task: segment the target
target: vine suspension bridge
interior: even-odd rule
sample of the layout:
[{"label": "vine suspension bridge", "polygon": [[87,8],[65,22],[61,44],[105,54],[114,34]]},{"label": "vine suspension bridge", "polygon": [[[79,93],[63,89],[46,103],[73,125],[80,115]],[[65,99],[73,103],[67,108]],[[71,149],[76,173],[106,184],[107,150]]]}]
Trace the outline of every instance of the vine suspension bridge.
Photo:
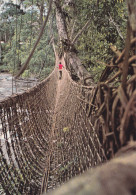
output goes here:
[{"label": "vine suspension bridge", "polygon": [[[58,80],[58,71],[57,66],[60,60],[56,54],[56,63],[53,72],[43,81],[33,88],[21,94],[14,95],[0,102],[0,188],[3,194],[40,194],[53,190],[73,177],[82,173],[91,168],[102,164],[108,160],[113,158],[115,153],[123,146],[127,144],[129,140],[136,140],[136,124],[135,120],[136,116],[136,74],[134,64],[136,57],[134,52],[135,48],[136,39],[134,36],[130,43],[129,52],[126,47],[116,59],[116,67],[111,61],[110,67],[106,67],[97,86],[86,86],[77,83],[71,79],[70,73],[67,69],[68,65],[65,56],[60,59],[64,66],[62,79]],[[125,67],[126,61],[131,75],[126,82],[125,91],[121,84],[116,85],[116,79],[122,77]],[[128,52],[128,59],[126,60],[126,52]]]}]

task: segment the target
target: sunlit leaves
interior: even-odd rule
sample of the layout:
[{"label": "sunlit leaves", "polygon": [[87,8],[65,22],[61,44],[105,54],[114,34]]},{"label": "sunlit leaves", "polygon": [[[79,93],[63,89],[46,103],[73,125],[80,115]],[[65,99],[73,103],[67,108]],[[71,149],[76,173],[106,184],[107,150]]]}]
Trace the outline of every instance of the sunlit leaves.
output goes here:
[{"label": "sunlit leaves", "polygon": [[[40,6],[41,0],[37,1],[33,0],[33,5],[31,0],[26,0],[21,3],[22,7],[25,13],[25,14],[16,16],[16,14],[11,17],[14,19],[10,20],[10,26],[7,19],[5,20],[1,29],[3,30],[4,37],[5,37],[5,33],[8,37],[7,41],[5,44],[5,49],[3,46],[3,64],[8,67],[11,72],[17,72],[20,67],[20,66],[24,64],[37,39],[37,37],[39,33],[40,27],[38,22],[39,16],[40,18],[40,13],[36,7]],[[50,35],[49,24],[48,24],[46,29],[40,42],[29,64],[29,73],[34,74],[38,76],[41,75],[43,79],[45,75],[46,77],[52,69],[51,67],[54,66],[54,57],[53,50],[51,45],[48,45],[51,37]],[[10,7],[5,7],[5,9],[2,14],[7,13],[7,10],[11,12]],[[8,32],[12,26],[12,30],[10,35],[10,37]],[[28,71],[27,69],[26,72]]]},{"label": "sunlit leaves", "polygon": [[[102,63],[106,62],[107,64],[113,56],[113,54],[109,46],[112,42],[118,49],[122,50],[124,46],[124,42],[119,35],[115,24],[117,25],[125,40],[126,31],[127,13],[127,8],[125,0],[104,0],[100,1],[92,0],[74,0],[72,6],[65,6],[64,0],[60,1],[63,8],[64,14],[67,14],[67,24],[69,37],[71,36],[72,28],[74,26],[72,40],[79,31],[85,24],[89,20],[91,20],[90,25],[82,34],[77,41],[75,45],[78,52],[79,57],[81,58],[84,65],[94,76],[96,80],[99,78],[100,73],[104,67]],[[22,15],[22,21],[21,19],[21,15],[18,15],[17,20],[16,19],[16,15],[13,14],[12,19],[10,27],[7,20],[2,26],[1,25],[3,32],[12,32],[10,34],[11,38],[8,37],[9,43],[6,43],[5,52],[4,62],[12,68],[14,67],[14,60],[16,60],[16,64],[18,64],[18,59],[20,60],[22,65],[24,63],[34,44],[40,29],[39,21],[41,0],[33,0],[33,5],[31,0],[24,0],[21,4],[25,11],[25,15]],[[57,44],[57,38],[55,16],[55,10],[53,10],[52,15],[52,28],[50,24],[49,24],[42,38],[30,63],[29,69],[34,72],[38,72],[44,64],[46,71],[49,66],[54,64],[54,57],[52,48],[49,44],[51,38],[51,34],[54,33],[55,35],[55,41]],[[5,10],[5,15],[9,11],[11,12],[10,8]],[[113,18],[114,23],[109,20],[110,16]],[[14,59],[15,51],[18,57]],[[44,7],[48,2],[49,1],[45,1]],[[16,23],[17,21],[17,32],[16,29]],[[10,17],[7,14],[6,17]],[[45,17],[43,14],[43,20]],[[9,33],[5,35],[9,36]]]},{"label": "sunlit leaves", "polygon": [[[114,55],[109,47],[110,43],[116,45],[118,49],[123,49],[124,45],[124,42],[119,35],[119,34],[115,25],[116,24],[118,27],[124,38],[125,39],[126,32],[127,10],[126,2],[125,1],[109,0],[98,1],[92,0],[86,0],[82,1],[78,0],[79,6],[77,5],[78,14],[77,15],[77,26],[76,28],[78,32],[79,25],[81,29],[81,27],[86,23],[87,16],[89,20],[91,17],[91,22],[90,26],[81,36],[78,40],[76,44],[76,46],[79,52],[80,58],[81,58],[84,65],[94,76],[96,82],[99,78],[100,74],[104,67],[103,62],[108,63],[113,56]],[[111,23],[109,19],[111,15],[112,18],[114,22],[114,23]]]}]

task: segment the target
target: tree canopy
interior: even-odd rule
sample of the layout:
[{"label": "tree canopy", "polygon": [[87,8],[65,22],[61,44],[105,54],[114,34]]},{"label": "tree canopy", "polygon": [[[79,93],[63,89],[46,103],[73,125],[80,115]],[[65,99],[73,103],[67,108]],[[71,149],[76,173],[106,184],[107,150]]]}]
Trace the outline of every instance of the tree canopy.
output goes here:
[{"label": "tree canopy", "polygon": [[[73,46],[75,52],[80,59],[83,66],[89,71],[96,82],[99,78],[102,70],[105,68],[105,64],[109,62],[114,54],[110,46],[113,46],[121,51],[124,46],[125,41],[127,19],[128,15],[126,2],[122,0],[102,0],[104,1],[94,0],[58,0],[54,1],[52,10],[46,27],[39,43],[26,71],[24,72],[23,76],[34,75],[43,78],[47,76],[53,68],[54,64],[54,54],[52,44],[52,40],[54,40],[56,46],[60,50],[64,50],[63,46],[66,45],[62,43],[58,34],[58,28],[56,18],[57,5],[61,8],[63,18],[64,18],[67,35],[70,42]],[[0,37],[1,41],[0,48],[1,64],[0,69],[4,68],[16,74],[28,57],[31,50],[32,49],[37,38],[42,24],[46,17],[49,5],[49,1],[45,0],[20,0],[17,4],[12,0],[7,3],[1,3],[1,10],[0,15],[1,19],[0,26]],[[55,4],[55,2],[59,3]]]}]

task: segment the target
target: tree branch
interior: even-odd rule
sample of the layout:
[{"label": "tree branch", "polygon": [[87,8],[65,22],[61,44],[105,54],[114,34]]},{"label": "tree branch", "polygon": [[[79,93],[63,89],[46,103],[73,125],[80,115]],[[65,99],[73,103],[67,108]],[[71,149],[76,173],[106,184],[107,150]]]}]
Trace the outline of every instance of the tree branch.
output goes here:
[{"label": "tree branch", "polygon": [[119,25],[115,23],[115,22],[109,12],[110,19],[109,17],[109,22],[113,24],[115,26],[118,33],[121,39],[124,41],[124,38],[119,28]]},{"label": "tree branch", "polygon": [[115,47],[117,46],[111,45],[110,46],[111,50],[115,53],[118,58],[121,54],[121,52]]},{"label": "tree branch", "polygon": [[73,40],[72,43],[73,44],[76,42],[79,37],[84,31],[88,26],[90,24],[91,20],[88,20],[81,30],[79,31]]},{"label": "tree branch", "polygon": [[74,32],[76,21],[75,19],[74,22],[71,32],[70,39],[71,41],[74,33]]},{"label": "tree branch", "polygon": [[51,12],[52,4],[53,0],[50,0],[50,2],[48,12],[45,20],[41,28],[41,30],[38,37],[37,41],[36,41],[34,46],[30,53],[30,54],[25,63],[24,66],[23,65],[21,69],[15,77],[16,78],[17,78],[24,72],[28,65],[31,59],[38,44],[43,34],[45,26],[46,26],[49,16],[50,12]]}]

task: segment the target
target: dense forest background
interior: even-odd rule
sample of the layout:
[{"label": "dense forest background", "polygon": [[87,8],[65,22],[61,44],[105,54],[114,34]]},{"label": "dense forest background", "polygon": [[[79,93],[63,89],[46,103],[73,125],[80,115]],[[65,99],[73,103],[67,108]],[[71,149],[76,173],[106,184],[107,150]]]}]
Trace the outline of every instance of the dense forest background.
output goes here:
[{"label": "dense forest background", "polygon": [[[68,35],[70,40],[73,40],[75,49],[79,57],[82,61],[83,66],[90,72],[95,82],[99,80],[100,75],[106,64],[108,64],[115,53],[113,50],[117,49],[122,50],[124,46],[125,42],[127,18],[128,17],[126,1],[120,0],[72,0],[74,1],[66,0],[61,0],[60,2],[66,23]],[[25,0],[15,1],[10,0],[0,2],[0,71],[8,71],[15,75],[27,59],[31,50],[32,49],[37,38],[43,22],[47,14],[49,3],[47,0]],[[52,45],[53,41],[58,49],[61,49],[62,44],[59,40],[58,32],[56,22],[55,6],[53,5],[52,10],[47,24],[42,37],[27,68],[22,76],[25,77],[30,77],[32,76],[41,79],[45,78],[52,70],[54,66],[55,58]],[[81,29],[85,26],[84,30],[80,33]]]}]

